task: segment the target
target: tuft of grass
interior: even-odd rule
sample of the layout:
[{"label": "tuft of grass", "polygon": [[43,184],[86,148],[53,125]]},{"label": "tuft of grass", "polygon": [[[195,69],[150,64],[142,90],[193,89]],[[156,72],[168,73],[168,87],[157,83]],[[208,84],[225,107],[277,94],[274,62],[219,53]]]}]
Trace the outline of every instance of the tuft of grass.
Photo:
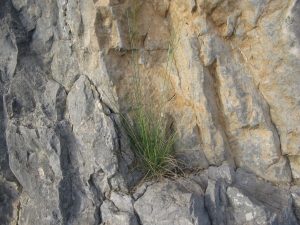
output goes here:
[{"label": "tuft of grass", "polygon": [[131,121],[122,116],[121,122],[131,146],[137,158],[138,166],[145,172],[145,177],[160,178],[171,174],[173,168],[177,165],[176,152],[174,149],[174,145],[177,139],[177,134],[173,131],[171,127],[167,128],[166,126],[166,122],[159,118],[157,118],[157,112],[142,107],[135,110],[131,115]]},{"label": "tuft of grass", "polygon": [[166,101],[167,83],[170,77],[170,72],[173,62],[174,53],[176,50],[179,40],[176,40],[174,32],[172,33],[169,47],[167,52],[166,65],[164,73],[164,80],[162,90],[160,93],[159,100],[155,107],[152,103],[146,102],[147,100],[143,98],[144,95],[141,83],[141,75],[138,63],[139,54],[138,43],[138,36],[139,32],[137,24],[137,6],[135,0],[133,0],[132,7],[132,14],[129,13],[129,9],[127,9],[128,29],[130,37],[131,54],[134,88],[134,96],[130,103],[130,108],[133,109],[129,116],[120,112],[121,124],[129,141],[131,147],[137,158],[137,165],[143,170],[145,177],[143,178],[160,178],[171,175],[175,172],[172,172],[177,166],[176,152],[174,148],[175,143],[177,140],[177,133],[173,130],[172,126],[168,126],[167,120],[164,115],[164,108]]}]

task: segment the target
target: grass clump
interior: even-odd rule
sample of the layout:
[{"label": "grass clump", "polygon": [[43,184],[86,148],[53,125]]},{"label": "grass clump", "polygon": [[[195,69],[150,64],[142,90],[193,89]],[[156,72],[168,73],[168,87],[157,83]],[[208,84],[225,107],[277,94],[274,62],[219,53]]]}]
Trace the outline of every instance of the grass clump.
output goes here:
[{"label": "grass clump", "polygon": [[141,107],[136,110],[131,116],[132,122],[122,117],[122,125],[129,140],[131,147],[135,154],[137,158],[137,162],[145,174],[146,177],[156,178],[160,178],[171,174],[172,169],[176,166],[176,152],[174,149],[174,145],[177,139],[176,133],[170,128],[166,129],[166,123],[159,119],[155,118],[157,113],[151,112],[147,109]]},{"label": "grass clump", "polygon": [[123,113],[120,113],[121,119],[121,124],[129,141],[130,145],[136,156],[137,160],[137,166],[142,169],[146,178],[160,178],[174,174],[173,169],[177,167],[176,153],[174,146],[177,139],[177,134],[168,123],[166,118],[164,115],[164,107],[166,103],[166,88],[170,75],[170,71],[172,66],[174,53],[178,43],[173,32],[167,53],[166,64],[166,68],[164,68],[163,86],[155,105],[144,98],[145,94],[141,83],[141,75],[138,63],[139,54],[138,43],[138,34],[139,32],[137,24],[137,7],[134,0],[132,6],[132,14],[129,13],[129,9],[127,9],[128,29],[130,37],[131,53],[131,59],[132,63],[134,92],[133,97],[129,104],[130,104],[131,111],[128,116]]}]

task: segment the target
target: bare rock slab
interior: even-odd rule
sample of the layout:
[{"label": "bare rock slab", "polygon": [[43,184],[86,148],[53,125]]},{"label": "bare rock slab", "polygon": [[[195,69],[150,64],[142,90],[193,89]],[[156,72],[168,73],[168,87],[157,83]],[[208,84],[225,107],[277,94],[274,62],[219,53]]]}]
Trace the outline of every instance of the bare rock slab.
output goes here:
[{"label": "bare rock slab", "polygon": [[196,183],[194,181],[183,178],[175,181],[168,180],[158,183],[156,183],[148,187],[144,195],[135,202],[134,207],[143,225],[167,225],[171,224],[178,225],[209,225],[210,221],[204,205],[204,194],[201,187]]},{"label": "bare rock slab", "polygon": [[120,211],[115,205],[112,201],[106,200],[105,200],[102,205],[101,207],[102,219],[102,224],[111,224],[134,225],[138,225],[138,222],[136,217],[134,213],[132,212],[128,212]]},{"label": "bare rock slab", "polygon": [[[298,224],[295,214],[298,212],[296,190],[293,196],[294,196],[294,202],[291,193],[288,189],[277,187],[265,181],[259,179],[254,175],[246,172],[239,168],[234,175],[235,175],[235,182],[231,184],[225,181],[226,176],[217,178],[217,176],[213,176],[209,180],[205,195],[205,204],[212,223],[216,225],[228,225],[235,224],[240,225],[249,224],[254,225],[267,224],[271,224],[294,225]],[[220,171],[221,167],[217,168],[213,168]],[[295,212],[293,211],[293,207],[295,208]]]}]

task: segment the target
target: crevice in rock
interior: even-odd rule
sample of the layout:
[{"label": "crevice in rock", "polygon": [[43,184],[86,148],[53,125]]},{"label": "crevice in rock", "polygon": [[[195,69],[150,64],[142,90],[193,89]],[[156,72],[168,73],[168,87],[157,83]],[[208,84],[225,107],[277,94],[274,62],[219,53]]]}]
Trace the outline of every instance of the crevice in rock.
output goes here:
[{"label": "crevice in rock", "polygon": [[[209,74],[209,75],[204,77],[204,92],[207,97],[209,104],[210,104],[212,117],[216,124],[215,125],[217,129],[221,132],[225,147],[228,148],[225,150],[230,152],[231,156],[227,157],[231,157],[235,165],[236,165],[236,161],[234,156],[234,152],[232,152],[232,147],[230,143],[230,138],[228,134],[228,128],[227,130],[226,120],[223,108],[223,104],[221,100],[220,85],[221,87],[220,81],[218,78],[217,63],[217,59],[215,59],[212,64],[208,67],[207,67]],[[224,153],[227,154],[229,153]]]},{"label": "crevice in rock", "polygon": [[105,199],[105,196],[104,199],[101,199],[102,193],[100,193],[100,189],[99,191],[94,181],[93,174],[91,174],[88,181],[89,190],[92,196],[88,195],[88,199],[90,199],[93,203],[94,207],[95,205],[94,218],[95,224],[100,224],[101,222],[100,208],[102,203]]},{"label": "crevice in rock", "polygon": [[143,225],[142,224],[141,220],[138,214],[134,208],[134,214],[137,220],[137,222],[139,225]]},{"label": "crevice in rock", "polygon": [[67,224],[72,215],[77,214],[73,209],[74,201],[73,199],[72,178],[75,174],[71,171],[73,170],[71,163],[70,156],[70,150],[74,151],[73,150],[76,144],[74,142],[75,138],[72,131],[70,124],[68,122],[64,122],[60,127],[61,132],[60,136],[61,152],[60,159],[60,163],[62,174],[62,178],[58,186],[59,198],[59,207],[61,212],[62,218],[64,223]]},{"label": "crevice in rock", "polygon": [[271,124],[273,128],[273,130],[277,133],[274,135],[277,135],[279,139],[279,146],[281,154],[282,154],[281,141],[281,137],[278,129],[272,118],[271,109],[270,105],[264,96],[262,91],[260,89],[260,84],[258,84],[257,89],[257,91],[259,95],[265,103],[267,108],[267,110],[266,110],[268,114],[269,121]]},{"label": "crevice in rock", "polygon": [[[133,175],[131,175],[129,167],[130,167],[124,157],[123,154],[127,154],[122,151],[123,148],[121,139],[122,139],[122,129],[119,116],[119,112],[114,112],[114,110],[106,103],[102,101],[101,94],[94,85],[92,81],[90,80],[91,85],[94,87],[94,91],[97,93],[98,97],[97,97],[101,104],[103,109],[104,114],[109,118],[110,118],[113,123],[114,129],[116,134],[116,138],[113,139],[114,143],[114,148],[116,149],[118,161],[118,171],[122,176],[127,186],[126,188],[128,188],[132,185],[131,182],[133,182],[131,176]],[[110,181],[112,177],[108,179],[109,181],[110,189],[112,189],[112,186]]]}]

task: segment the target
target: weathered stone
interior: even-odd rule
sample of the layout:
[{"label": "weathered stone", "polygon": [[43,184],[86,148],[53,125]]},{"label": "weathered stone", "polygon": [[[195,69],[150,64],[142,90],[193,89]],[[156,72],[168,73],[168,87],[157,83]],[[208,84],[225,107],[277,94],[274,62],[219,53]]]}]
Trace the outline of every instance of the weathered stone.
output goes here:
[{"label": "weathered stone", "polygon": [[297,186],[295,186],[291,188],[291,193],[293,201],[293,207],[295,215],[297,218],[299,224],[300,222],[300,188]]},{"label": "weathered stone", "polygon": [[226,164],[219,167],[209,167],[208,170],[208,177],[213,180],[217,181],[217,180],[222,178],[223,179],[229,184],[230,184],[234,183],[235,179],[235,172],[230,165]]},{"label": "weathered stone", "polygon": [[296,155],[298,156],[290,156],[288,157],[290,164],[291,169],[293,178],[296,183],[300,184],[300,156]]},{"label": "weathered stone", "polygon": [[176,181],[167,180],[148,186],[146,192],[135,202],[134,207],[140,219],[142,224],[191,224],[210,224],[204,204],[204,199],[203,192],[200,186],[191,180],[185,179],[180,179]]},{"label": "weathered stone", "polygon": [[135,191],[132,196],[135,201],[139,199],[146,191],[148,186],[152,185],[152,184],[156,182],[152,181],[148,181],[146,182],[145,182],[137,187]]},{"label": "weathered stone", "polygon": [[[67,98],[68,111],[70,115],[70,119],[73,124],[76,137],[81,149],[75,156],[76,164],[73,165],[78,168],[80,172],[82,167],[83,171],[87,169],[86,174],[82,174],[84,179],[87,179],[93,171],[98,171],[96,167],[100,166],[103,171],[110,177],[117,173],[118,167],[118,162],[116,148],[114,141],[116,138],[116,134],[114,128],[113,121],[102,112],[102,107],[99,101],[97,92],[93,90],[89,81],[85,76],[81,76],[74,85]],[[88,167],[84,167],[87,160],[94,163],[89,163]]]},{"label": "weathered stone", "polygon": [[221,180],[216,181],[210,180],[209,179],[207,188],[205,194],[205,205],[209,215],[211,219],[211,223],[214,225],[221,225],[230,224],[228,220],[228,223],[226,218],[229,213],[227,208],[229,205],[228,199],[226,193],[226,184]]},{"label": "weathered stone", "polygon": [[263,205],[261,202],[246,195],[238,189],[234,187],[228,187],[227,192],[228,198],[230,203],[232,215],[235,224],[243,224],[247,223],[256,224],[261,224],[265,223],[272,224],[297,224],[297,221],[293,213],[293,211],[290,204],[287,208],[279,208],[267,205]]},{"label": "weathered stone", "polygon": [[[283,224],[297,224],[297,222],[293,208],[297,209],[297,195],[294,195],[294,201],[292,201],[292,196],[289,190],[283,187],[276,187],[264,181],[259,180],[253,175],[245,172],[241,169],[237,169],[235,182],[230,185],[223,179],[218,179],[217,181],[209,179],[205,195],[205,202],[212,224]],[[295,189],[292,193],[296,193]]]},{"label": "weathered stone", "polygon": [[158,13],[161,17],[165,17],[168,9],[169,9],[170,1],[171,0],[163,0],[161,1],[157,0],[153,0],[153,7],[156,12],[158,12]]},{"label": "weathered stone", "polygon": [[206,190],[208,185],[208,170],[203,170],[205,171],[200,171],[200,173],[198,174],[189,176],[189,179],[193,180],[195,182],[201,186],[202,190]]},{"label": "weathered stone", "polygon": [[61,121],[63,119],[65,110],[66,97],[66,93],[65,90],[56,82],[51,80],[47,82],[44,93],[43,100],[42,98],[43,103],[42,108],[46,116],[48,116],[50,119],[55,120]]},{"label": "weathered stone", "polygon": [[52,50],[54,53],[54,57],[51,66],[53,78],[59,83],[62,84],[65,88],[69,90],[73,84],[78,78],[79,76],[78,63],[77,58],[73,52],[72,54],[71,43],[68,41],[61,41],[59,42],[55,42],[52,48]]},{"label": "weathered stone", "polygon": [[3,224],[16,224],[18,223],[17,219],[18,215],[18,208],[19,194],[17,190],[18,187],[17,187],[15,183],[9,182],[5,180],[1,177],[0,180],[0,223]]},{"label": "weathered stone", "polygon": [[16,40],[15,36],[13,32],[9,31],[9,26],[8,24],[1,21],[0,24],[0,28],[3,35],[1,35],[0,40],[0,46],[1,50],[0,55],[0,81],[3,83],[9,81],[13,77],[15,70],[17,62],[18,49],[16,45]]},{"label": "weathered stone", "polygon": [[[270,181],[299,183],[300,131],[299,103],[300,89],[299,62],[300,42],[299,23],[300,1],[262,0],[232,1],[208,0],[158,0],[136,1],[136,20],[138,28],[137,46],[131,46],[128,15],[133,25],[133,0],[62,0],[56,1],[2,0],[0,10],[0,172],[1,179],[0,190],[0,223],[39,224],[100,224],[102,215],[103,223],[138,224],[132,209],[133,201],[129,195],[122,194],[143,176],[138,171],[131,173],[135,160],[117,119],[119,110],[129,111],[134,89],[131,47],[140,52],[137,60],[141,84],[143,102],[155,105],[159,100],[161,89],[167,93],[163,100],[167,102],[163,114],[178,133],[176,148],[181,168],[192,172],[207,168],[205,172],[177,181],[165,181],[144,185],[133,196],[141,222],[152,224],[182,224],[209,223],[208,216],[213,224],[296,224],[292,211],[291,202],[299,219],[298,189],[273,186],[265,182],[257,180],[256,175]],[[175,38],[176,51],[167,51],[171,38]],[[146,210],[150,203],[155,211],[149,214]],[[203,192],[206,188],[205,201],[208,212],[204,209]],[[193,208],[192,199],[199,208]],[[184,186],[194,190],[192,194]],[[169,203],[162,197],[171,198]]]},{"label": "weathered stone", "polygon": [[7,114],[10,117],[17,117],[15,118],[23,117],[34,111],[36,106],[36,102],[35,97],[33,91],[28,82],[26,79],[20,77],[16,77],[10,88],[9,92],[5,97],[5,102],[6,106]]},{"label": "weathered stone", "polygon": [[16,10],[20,11],[25,5],[26,7],[27,1],[28,0],[12,0],[12,3]]},{"label": "weathered stone", "polygon": [[255,224],[269,223],[271,224],[275,223],[277,219],[272,215],[267,215],[271,213],[266,211],[263,205],[262,205],[257,201],[249,199],[249,197],[245,195],[238,189],[234,187],[229,187],[227,191],[227,194],[229,199],[230,205],[232,208],[232,215],[233,219],[232,223],[237,224],[242,224],[249,223],[251,220],[252,224]]},{"label": "weathered stone", "polygon": [[137,225],[139,224],[135,215],[133,212],[127,212],[119,211],[115,205],[111,201],[107,200],[105,200],[102,205],[101,207],[102,219],[102,224],[116,224],[133,225]]},{"label": "weathered stone", "polygon": [[123,193],[120,193],[112,192],[110,198],[110,199],[120,211],[127,212],[134,212],[133,204],[133,200],[132,197]]},{"label": "weathered stone", "polygon": [[[24,4],[22,7],[20,14],[20,19],[27,32],[29,32],[35,29],[36,24],[36,20],[41,16],[41,10],[39,6],[35,4],[31,4],[24,7],[23,8]],[[20,5],[16,5],[18,6],[16,7],[20,9]]]},{"label": "weathered stone", "polygon": [[[296,218],[293,211],[292,204],[292,197],[289,191],[284,189],[277,188],[266,182],[258,180],[254,175],[246,173],[241,169],[237,169],[236,176],[235,188],[228,188],[227,192],[230,203],[233,208],[236,209],[233,215],[236,221],[240,221],[239,223],[254,220],[257,224],[261,224],[264,221],[272,223],[285,224],[297,224]],[[250,203],[245,205],[245,202]]]},{"label": "weathered stone", "polygon": [[[178,64],[178,70],[179,74],[171,77],[174,83],[176,92],[178,93],[176,98],[172,99],[173,101],[169,103],[172,114],[178,124],[178,129],[183,135],[191,133],[191,129],[196,135],[194,146],[198,145],[202,147],[195,150],[195,147],[190,150],[189,148],[184,151],[187,155],[192,153],[198,155],[198,157],[192,156],[189,158],[194,159],[201,158],[203,159],[190,162],[195,166],[198,162],[198,167],[207,168],[208,164],[219,165],[226,161],[235,167],[228,143],[225,137],[224,131],[220,125],[217,113],[217,107],[216,102],[214,99],[213,82],[208,72],[201,63],[199,56],[199,43],[197,43],[197,39],[193,37],[184,40],[175,55],[180,58],[180,68]],[[183,111],[178,110],[184,101],[193,102],[193,106],[191,109],[189,105],[184,104]],[[206,91],[202,87],[202,85],[206,87]],[[182,142],[184,143],[185,139],[183,138]],[[205,158],[202,156],[204,152]],[[185,149],[184,144],[182,149]],[[186,73],[183,71],[190,71]],[[190,124],[188,127],[185,125]]]}]

